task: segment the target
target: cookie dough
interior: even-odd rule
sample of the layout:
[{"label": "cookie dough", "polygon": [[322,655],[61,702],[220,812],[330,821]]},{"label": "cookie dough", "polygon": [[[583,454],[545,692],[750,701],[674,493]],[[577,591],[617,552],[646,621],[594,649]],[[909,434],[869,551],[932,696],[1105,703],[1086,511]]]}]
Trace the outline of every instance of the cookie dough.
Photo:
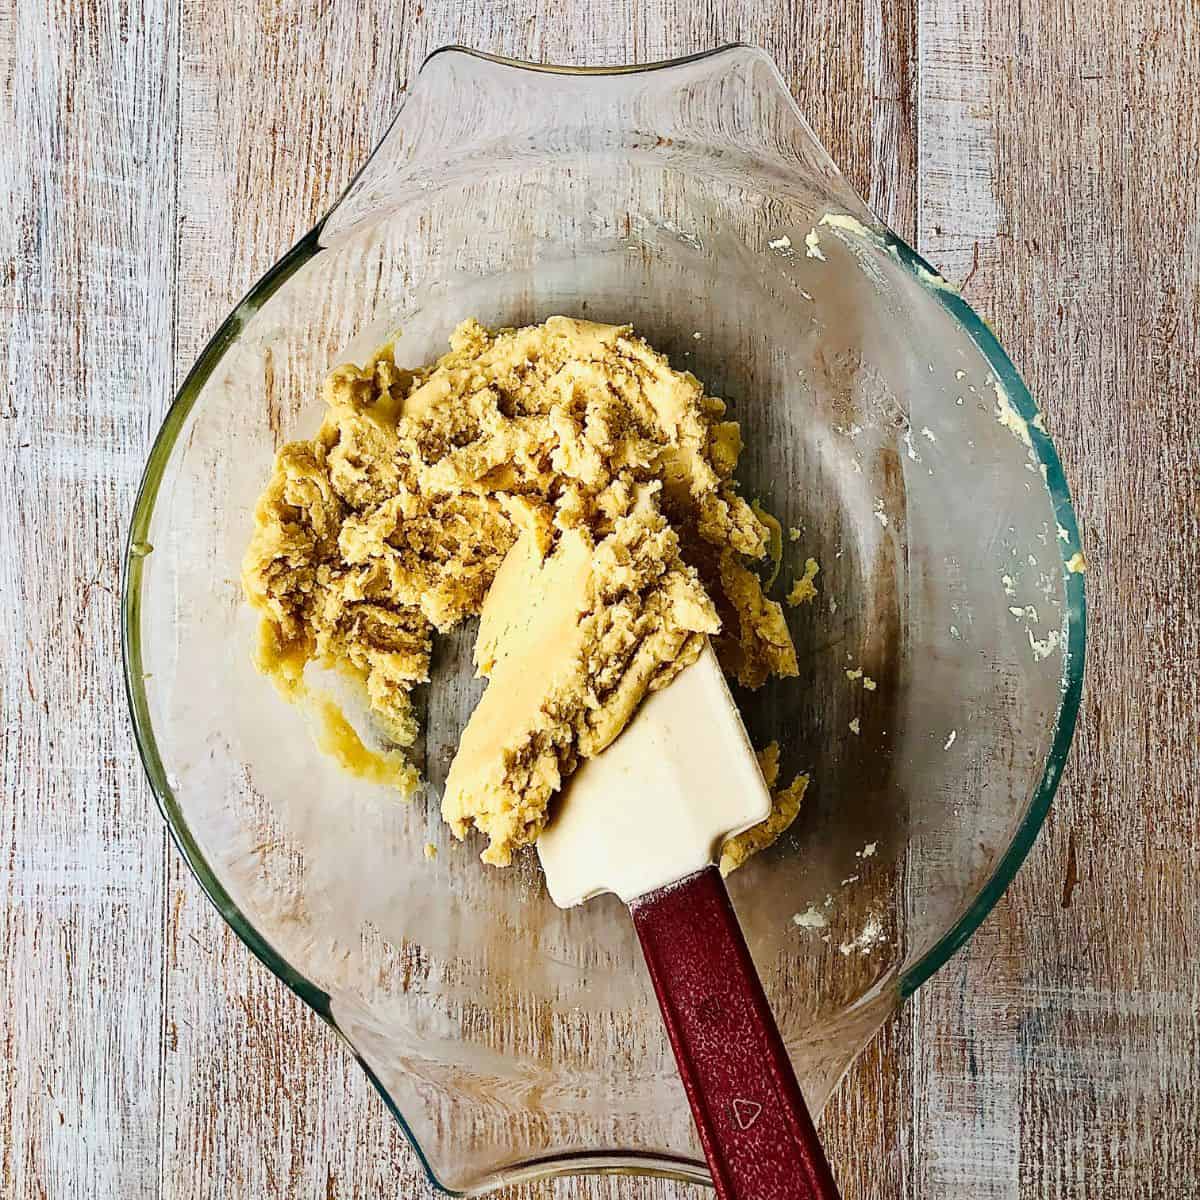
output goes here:
[{"label": "cookie dough", "polygon": [[[797,675],[796,656],[780,604],[768,599],[752,564],[766,555],[770,532],[739,493],[733,475],[741,448],[740,427],[724,418],[725,406],[625,327],[554,317],[542,325],[492,332],[471,319],[455,329],[447,355],[416,371],[400,368],[387,346],[364,366],[339,365],[325,382],[326,416],[315,438],[283,447],[259,505],[242,573],[247,598],[264,615],[259,664],[291,696],[303,690],[303,669],[311,660],[361,679],[372,713],[400,752],[418,736],[412,691],[428,679],[433,637],[482,612],[475,664],[491,681],[451,769],[442,813],[460,838],[472,827],[489,835],[486,861],[506,864],[515,848],[535,841],[551,798],[580,756],[598,753],[619,732],[649,688],[661,686],[695,657],[702,637],[710,633],[724,670],[746,686],[757,687],[772,675]],[[552,604],[560,635],[523,643],[522,605]],[[523,546],[511,561],[539,585],[492,588],[501,564],[519,538]],[[416,786],[415,771],[395,775],[406,790]]]},{"label": "cookie dough", "polygon": [[760,768],[772,796],[772,810],[767,819],[725,842],[718,865],[722,875],[727,876],[753,856],[776,842],[796,819],[809,783],[809,775],[799,774],[784,788],[778,790],[780,748],[777,742],[771,742],[757,754]]},{"label": "cookie dough", "polygon": [[811,557],[806,560],[803,574],[795,578],[792,589],[787,595],[786,600],[789,606],[795,607],[813,600],[818,594],[815,581],[820,569],[818,562]]},{"label": "cookie dough", "polygon": [[483,608],[475,654],[477,669],[490,681],[464,732],[446,783],[441,814],[460,838],[471,824],[491,839],[483,860],[506,866],[514,847],[534,842],[546,819],[550,800],[580,757],[596,756],[621,732],[648,691],[665,685],[698,656],[705,635],[718,631],[717,615],[694,570],[682,561],[677,536],[653,504],[654,490],[645,488],[641,502],[598,544],[581,528],[563,531],[553,552],[544,558],[530,533],[523,533],[499,570]]}]

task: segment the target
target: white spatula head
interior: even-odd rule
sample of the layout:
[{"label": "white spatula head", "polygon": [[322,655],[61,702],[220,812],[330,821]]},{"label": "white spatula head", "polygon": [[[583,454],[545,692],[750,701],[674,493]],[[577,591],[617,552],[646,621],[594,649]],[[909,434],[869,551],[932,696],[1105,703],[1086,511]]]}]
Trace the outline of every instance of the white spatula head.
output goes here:
[{"label": "white spatula head", "polygon": [[537,844],[551,897],[561,907],[570,907],[603,892],[613,892],[626,902],[697,872],[718,858],[723,841],[768,817],[772,802],[737,709],[711,647],[707,643],[698,660],[665,688],[649,695],[623,733],[597,757],[583,761],[570,780]]}]

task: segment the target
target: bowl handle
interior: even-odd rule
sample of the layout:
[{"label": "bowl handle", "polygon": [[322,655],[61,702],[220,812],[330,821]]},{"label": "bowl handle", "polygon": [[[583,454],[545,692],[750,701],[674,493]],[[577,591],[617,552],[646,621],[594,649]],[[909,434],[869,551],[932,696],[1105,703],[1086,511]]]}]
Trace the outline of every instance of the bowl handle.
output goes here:
[{"label": "bowl handle", "polygon": [[815,220],[825,210],[845,211],[867,222],[873,219],[803,117],[772,59],[759,48],[737,44],[662,63],[614,67],[551,66],[503,59],[459,46],[444,47],[426,58],[404,104],[388,131],[322,224],[321,243],[326,246],[439,188],[454,189],[480,172],[519,173],[585,153],[615,159],[658,159],[686,174],[712,167],[748,180],[769,177],[809,208]]}]

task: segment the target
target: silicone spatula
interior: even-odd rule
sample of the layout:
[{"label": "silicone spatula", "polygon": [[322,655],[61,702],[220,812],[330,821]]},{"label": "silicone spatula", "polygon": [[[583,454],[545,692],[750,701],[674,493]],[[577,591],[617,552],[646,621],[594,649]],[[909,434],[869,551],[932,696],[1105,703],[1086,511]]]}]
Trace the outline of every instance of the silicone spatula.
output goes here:
[{"label": "silicone spatula", "polygon": [[560,907],[570,907],[602,892],[614,892],[629,906],[717,1192],[723,1200],[837,1200],[837,1189],[715,861],[725,839],[763,820],[770,810],[770,799],[742,723],[713,652],[707,645],[698,660],[666,687],[648,697],[623,733],[601,754],[580,764],[537,843],[550,894]]}]

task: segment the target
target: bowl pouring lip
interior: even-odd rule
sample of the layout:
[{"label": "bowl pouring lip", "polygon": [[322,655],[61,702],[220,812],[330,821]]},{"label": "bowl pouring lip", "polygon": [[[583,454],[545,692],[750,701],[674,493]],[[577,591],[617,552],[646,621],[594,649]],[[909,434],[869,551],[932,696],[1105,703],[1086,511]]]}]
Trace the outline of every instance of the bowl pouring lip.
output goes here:
[{"label": "bowl pouring lip", "polygon": [[[184,817],[158,750],[145,687],[141,637],[141,595],[146,557],[154,552],[148,538],[161,483],[176,441],[206,382],[251,318],[288,279],[324,249],[319,238],[336,205],[250,288],[211,338],[181,384],[155,437],[134,503],[125,550],[121,604],[121,640],[125,691],[139,757],[171,837],[205,894],[248,949],[309,1006],[346,1042],[405,1134],[430,1182],[448,1195],[479,1194],[508,1182],[573,1173],[633,1171],[695,1182],[707,1178],[703,1163],[662,1154],[604,1151],[546,1156],[500,1168],[464,1192],[442,1184],[408,1123],[373,1070],[347,1040],[332,1011],[330,996],[285,959],[257,930],[214,873]],[[1086,604],[1083,574],[1068,567],[1068,560],[1081,548],[1078,527],[1062,465],[1050,437],[1041,429],[1036,405],[1013,364],[988,325],[922,256],[879,220],[867,233],[937,299],[975,344],[1025,423],[1063,537],[1057,539],[1065,587],[1062,696],[1055,718],[1053,736],[1041,776],[1012,839],[983,885],[949,930],[900,975],[897,997],[906,999],[943,966],[972,935],[1003,894],[1031,849],[1053,800],[1072,741],[1081,700],[1086,648]],[[422,68],[441,55],[457,53],[523,70],[564,75],[619,75],[661,70],[736,51],[747,51],[772,62],[764,50],[742,43],[732,43],[696,54],[644,65],[581,67],[528,63],[455,45],[432,51]]]}]

